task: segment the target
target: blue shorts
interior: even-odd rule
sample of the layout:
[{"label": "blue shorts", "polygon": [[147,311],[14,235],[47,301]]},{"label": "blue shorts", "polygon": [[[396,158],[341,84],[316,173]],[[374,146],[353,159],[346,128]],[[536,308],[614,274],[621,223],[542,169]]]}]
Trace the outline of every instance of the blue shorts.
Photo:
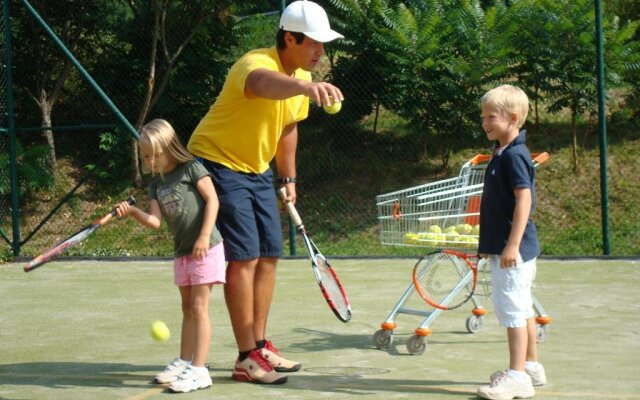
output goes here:
[{"label": "blue shorts", "polygon": [[281,257],[283,250],[283,242],[280,215],[276,193],[273,183],[273,172],[269,169],[264,174],[244,173],[234,171],[220,164],[202,158],[203,164],[211,174],[220,205],[217,221],[218,227],[224,241],[226,261],[237,261],[253,259],[263,257]]}]

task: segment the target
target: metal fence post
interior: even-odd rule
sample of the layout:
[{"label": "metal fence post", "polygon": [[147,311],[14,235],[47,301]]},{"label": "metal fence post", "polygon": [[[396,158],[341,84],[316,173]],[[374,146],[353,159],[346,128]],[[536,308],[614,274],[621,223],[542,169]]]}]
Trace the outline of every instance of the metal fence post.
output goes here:
[{"label": "metal fence post", "polygon": [[20,252],[19,200],[18,185],[17,147],[14,109],[13,86],[13,65],[11,37],[10,14],[10,0],[3,0],[4,35],[6,80],[7,120],[7,130],[9,141],[10,175],[12,212],[12,237],[11,244],[13,255],[18,256]]}]

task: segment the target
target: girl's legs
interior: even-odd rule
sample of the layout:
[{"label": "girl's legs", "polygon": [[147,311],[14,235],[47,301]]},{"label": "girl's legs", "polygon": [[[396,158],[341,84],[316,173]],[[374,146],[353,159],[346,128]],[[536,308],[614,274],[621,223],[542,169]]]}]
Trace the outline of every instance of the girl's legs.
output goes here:
[{"label": "girl's legs", "polygon": [[191,286],[179,286],[183,316],[181,333],[180,356],[181,359],[191,362],[193,357],[194,347],[194,331],[193,318],[191,306]]},{"label": "girl's legs", "polygon": [[191,308],[193,320],[194,331],[193,340],[194,345],[192,363],[193,367],[204,367],[207,357],[209,349],[211,337],[211,329],[208,306],[212,287],[212,283],[192,286],[191,295]]},{"label": "girl's legs", "polygon": [[183,320],[182,325],[180,356],[183,360],[191,361],[191,364],[195,367],[204,367],[209,348],[211,333],[211,329],[208,308],[212,284],[202,284],[204,285],[184,286],[179,287],[182,301]]}]

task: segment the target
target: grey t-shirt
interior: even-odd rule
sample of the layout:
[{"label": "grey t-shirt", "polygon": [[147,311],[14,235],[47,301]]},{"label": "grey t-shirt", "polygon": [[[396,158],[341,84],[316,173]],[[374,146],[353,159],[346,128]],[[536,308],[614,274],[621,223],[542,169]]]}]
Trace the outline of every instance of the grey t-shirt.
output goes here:
[{"label": "grey t-shirt", "polygon": [[[157,174],[149,186],[149,198],[157,200],[164,218],[170,230],[174,236],[174,257],[179,257],[191,254],[195,242],[200,233],[203,220],[205,203],[197,188],[197,182],[204,177],[209,175],[208,171],[198,162],[194,160],[183,164],[178,164],[176,168],[163,176]],[[214,246],[222,241],[221,236],[215,225],[211,232],[210,245]]]}]

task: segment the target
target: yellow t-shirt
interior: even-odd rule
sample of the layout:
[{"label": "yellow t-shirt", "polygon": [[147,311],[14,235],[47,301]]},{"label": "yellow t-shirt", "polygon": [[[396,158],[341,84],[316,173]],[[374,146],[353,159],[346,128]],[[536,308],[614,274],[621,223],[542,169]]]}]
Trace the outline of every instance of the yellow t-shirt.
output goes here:
[{"label": "yellow t-shirt", "polygon": [[[277,51],[274,47],[267,49],[256,49],[242,56],[231,68],[221,91],[215,102],[196,128],[189,141],[187,148],[194,155],[224,165],[233,170],[248,173],[264,173],[269,167],[269,162],[274,158],[279,139],[286,126],[304,119],[308,116],[309,100],[307,96],[301,95],[282,100],[274,100],[249,96],[245,91],[245,82],[249,73],[255,69],[263,68],[284,73]],[[311,73],[298,68],[294,74],[295,78],[311,81]]]}]

